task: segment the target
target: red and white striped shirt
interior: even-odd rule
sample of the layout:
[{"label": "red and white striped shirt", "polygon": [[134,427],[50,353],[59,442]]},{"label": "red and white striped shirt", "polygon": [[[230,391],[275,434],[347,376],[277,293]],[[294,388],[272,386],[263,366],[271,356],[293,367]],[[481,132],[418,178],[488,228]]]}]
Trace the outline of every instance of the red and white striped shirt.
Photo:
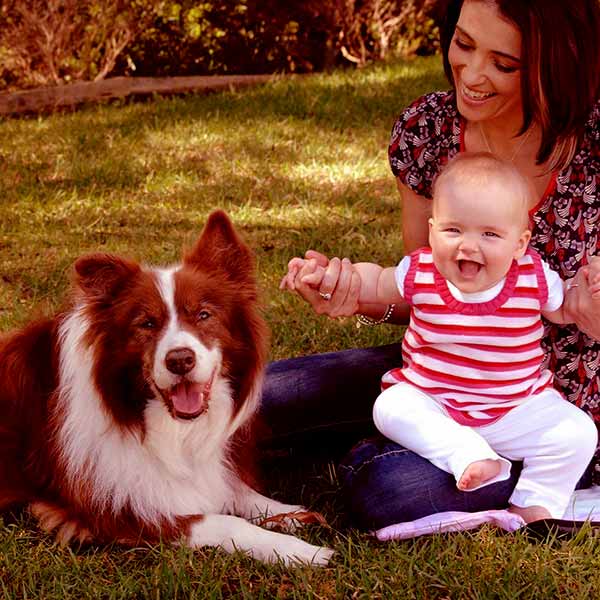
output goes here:
[{"label": "red and white striped shirt", "polygon": [[396,269],[396,278],[400,292],[411,307],[411,319],[403,340],[403,367],[391,370],[382,377],[382,388],[401,382],[409,383],[440,401],[454,420],[464,425],[480,426],[492,423],[513,408],[552,384],[552,373],[542,367],[543,353],[540,344],[544,329],[540,316],[542,310],[553,311],[563,304],[563,288],[559,276],[545,264],[532,248],[519,261],[514,261],[506,277],[492,289],[475,294],[462,294],[443,278],[433,263],[431,248],[421,248],[403,259]]}]

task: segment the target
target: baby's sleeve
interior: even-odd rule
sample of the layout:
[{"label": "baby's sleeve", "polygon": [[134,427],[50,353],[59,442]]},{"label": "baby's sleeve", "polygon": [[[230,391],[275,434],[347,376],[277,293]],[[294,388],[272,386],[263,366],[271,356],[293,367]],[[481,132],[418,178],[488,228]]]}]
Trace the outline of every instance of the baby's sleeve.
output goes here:
[{"label": "baby's sleeve", "polygon": [[551,268],[545,261],[542,261],[543,272],[546,279],[548,290],[548,295],[546,303],[541,308],[542,311],[547,312],[553,312],[559,309],[562,305],[564,301],[564,284],[558,273]]},{"label": "baby's sleeve", "polygon": [[395,270],[395,278],[399,293],[401,294],[404,299],[405,296],[405,282],[409,268],[411,263],[411,258],[409,254],[403,258],[397,266]]}]

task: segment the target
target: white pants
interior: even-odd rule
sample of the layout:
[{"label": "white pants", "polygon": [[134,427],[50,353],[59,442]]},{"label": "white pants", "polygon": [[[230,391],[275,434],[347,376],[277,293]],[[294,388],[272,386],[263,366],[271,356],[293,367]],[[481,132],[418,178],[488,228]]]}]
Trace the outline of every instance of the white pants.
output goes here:
[{"label": "white pants", "polygon": [[373,411],[374,422],[383,435],[422,456],[459,480],[467,466],[476,461],[487,459],[500,460],[502,468],[499,475],[483,485],[509,478],[511,464],[507,459],[523,461],[523,469],[510,500],[511,504],[519,507],[542,506],[555,518],[562,518],[577,483],[590,461],[596,448],[598,434],[595,424],[587,414],[563,398],[558,391],[551,388],[531,397],[523,404],[514,408],[494,423],[475,428],[461,425],[448,416],[441,403],[407,383],[399,383],[386,389],[377,399]]}]

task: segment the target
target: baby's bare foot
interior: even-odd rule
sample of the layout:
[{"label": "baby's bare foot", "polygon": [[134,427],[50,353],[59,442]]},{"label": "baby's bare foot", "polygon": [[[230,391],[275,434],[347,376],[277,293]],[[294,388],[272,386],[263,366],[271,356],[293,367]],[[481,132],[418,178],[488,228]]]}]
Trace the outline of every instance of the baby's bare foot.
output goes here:
[{"label": "baby's bare foot", "polygon": [[526,523],[530,523],[534,521],[551,518],[551,515],[548,510],[540,506],[520,507],[513,505],[509,506],[509,511],[521,516]]},{"label": "baby's bare foot", "polygon": [[464,491],[468,491],[476,488],[484,484],[498,475],[501,469],[501,461],[494,459],[486,459],[471,463],[465,470],[462,475],[457,484],[458,489]]}]

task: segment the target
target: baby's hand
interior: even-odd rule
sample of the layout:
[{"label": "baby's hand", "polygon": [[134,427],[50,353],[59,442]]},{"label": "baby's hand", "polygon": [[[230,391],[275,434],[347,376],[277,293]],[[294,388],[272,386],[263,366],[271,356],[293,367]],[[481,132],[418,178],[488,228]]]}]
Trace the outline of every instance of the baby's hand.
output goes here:
[{"label": "baby's hand", "polygon": [[600,258],[592,257],[586,271],[588,284],[590,293],[594,299],[600,299]]},{"label": "baby's hand", "polygon": [[298,257],[293,257],[288,263],[288,270],[282,279],[279,285],[280,290],[288,289],[294,292],[295,288],[295,281],[298,274],[301,269],[305,266],[308,261],[305,259]]},{"label": "baby's hand", "polygon": [[295,257],[288,262],[288,272],[282,279],[279,286],[280,290],[287,289],[295,292],[297,279],[300,271],[304,271],[304,274],[299,281],[315,289],[318,289],[324,277],[326,269],[322,266],[318,265],[315,259],[306,259]]},{"label": "baby's hand", "polygon": [[318,290],[324,278],[326,270],[323,266],[316,265],[313,271],[301,277],[301,282],[313,288]]}]

